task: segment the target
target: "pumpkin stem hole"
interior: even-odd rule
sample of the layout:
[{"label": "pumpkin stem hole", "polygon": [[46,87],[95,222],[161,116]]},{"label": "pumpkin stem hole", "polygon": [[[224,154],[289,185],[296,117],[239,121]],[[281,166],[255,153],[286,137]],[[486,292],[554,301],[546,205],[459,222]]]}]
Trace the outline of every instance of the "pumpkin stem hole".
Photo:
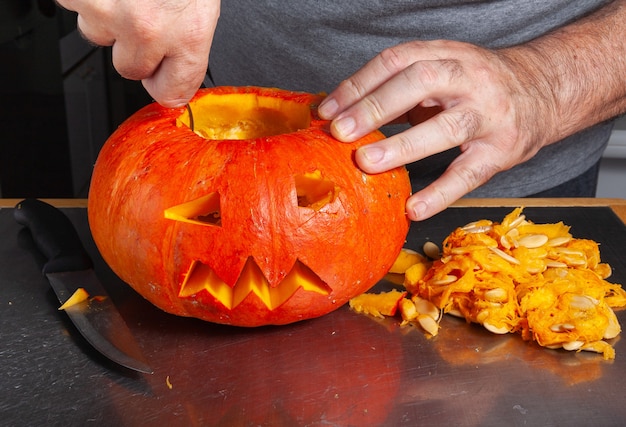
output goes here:
[{"label": "pumpkin stem hole", "polygon": [[291,133],[310,127],[311,115],[310,105],[295,101],[266,96],[262,96],[252,93],[238,93],[234,94],[208,94],[188,103],[185,110],[177,120],[177,126],[186,126],[201,137],[211,140],[245,140]]}]

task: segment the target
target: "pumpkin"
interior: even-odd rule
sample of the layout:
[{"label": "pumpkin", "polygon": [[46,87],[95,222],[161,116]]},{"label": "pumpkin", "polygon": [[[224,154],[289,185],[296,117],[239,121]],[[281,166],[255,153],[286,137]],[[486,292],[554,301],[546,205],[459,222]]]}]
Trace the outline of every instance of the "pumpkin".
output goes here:
[{"label": "pumpkin", "polygon": [[93,238],[102,256],[115,273],[149,301],[166,312],[219,323],[246,326],[285,324],[326,314],[373,286],[390,268],[403,246],[409,225],[404,206],[410,192],[410,184],[405,167],[374,175],[361,171],[353,161],[356,148],[384,137],[378,130],[349,145],[336,140],[329,134],[329,123],[316,116],[316,107],[323,96],[275,89],[252,87],[220,87],[200,90],[185,108],[167,109],[153,102],[132,115],[113,133],[102,148],[93,171],[88,202],[88,216]]}]

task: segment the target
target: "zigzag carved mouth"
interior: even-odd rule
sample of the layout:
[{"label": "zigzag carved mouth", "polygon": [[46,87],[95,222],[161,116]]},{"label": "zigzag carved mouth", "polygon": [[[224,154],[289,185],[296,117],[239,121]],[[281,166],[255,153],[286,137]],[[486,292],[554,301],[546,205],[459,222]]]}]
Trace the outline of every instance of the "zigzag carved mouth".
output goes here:
[{"label": "zigzag carved mouth", "polygon": [[190,297],[202,291],[207,291],[228,309],[235,309],[250,293],[254,293],[265,305],[268,309],[272,310],[280,306],[286,301],[299,289],[324,295],[329,295],[332,289],[309,268],[299,261],[295,262],[293,267],[278,286],[270,288],[269,283],[251,256],[247,261],[236,284],[232,287],[228,285],[220,279],[210,266],[194,260],[187,274],[179,292],[179,297]]}]

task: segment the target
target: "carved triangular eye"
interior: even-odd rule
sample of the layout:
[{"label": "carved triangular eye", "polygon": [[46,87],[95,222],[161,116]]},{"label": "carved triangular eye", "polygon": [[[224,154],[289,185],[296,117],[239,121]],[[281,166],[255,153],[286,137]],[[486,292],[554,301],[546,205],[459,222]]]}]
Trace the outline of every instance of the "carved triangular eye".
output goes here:
[{"label": "carved triangular eye", "polygon": [[332,203],[335,199],[339,190],[335,183],[329,180],[323,178],[320,171],[315,171],[295,176],[295,184],[297,195],[298,206],[312,209],[317,211],[327,204]]},{"label": "carved triangular eye", "polygon": [[215,192],[191,201],[178,205],[169,208],[164,211],[164,216],[169,219],[201,225],[221,226],[221,221],[220,198],[219,193]]}]

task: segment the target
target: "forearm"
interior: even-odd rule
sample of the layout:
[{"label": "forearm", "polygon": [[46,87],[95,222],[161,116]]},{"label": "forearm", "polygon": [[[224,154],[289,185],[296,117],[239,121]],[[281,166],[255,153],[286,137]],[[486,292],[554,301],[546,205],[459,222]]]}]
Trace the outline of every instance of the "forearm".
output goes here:
[{"label": "forearm", "polygon": [[[515,73],[521,84],[525,86],[528,96],[535,97],[538,109],[543,110],[543,128],[536,130],[544,133],[539,138],[546,138],[540,145],[550,144],[585,128],[626,112],[626,48],[624,42],[626,31],[626,0],[617,0],[583,19],[523,45],[505,49],[500,52],[510,61],[513,70],[522,67],[523,73]],[[537,126],[535,121],[527,125]]]}]

